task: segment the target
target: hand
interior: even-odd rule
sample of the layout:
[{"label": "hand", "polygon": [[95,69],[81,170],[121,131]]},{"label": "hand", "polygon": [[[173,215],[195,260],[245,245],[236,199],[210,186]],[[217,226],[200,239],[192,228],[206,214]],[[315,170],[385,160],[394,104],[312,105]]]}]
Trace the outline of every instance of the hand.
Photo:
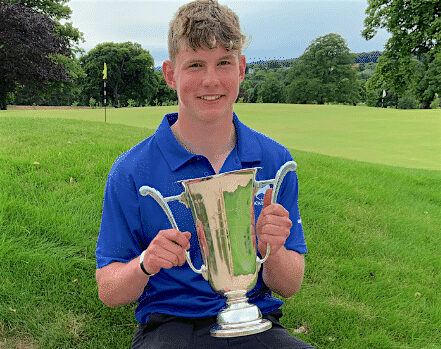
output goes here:
[{"label": "hand", "polygon": [[169,229],[167,230],[161,230],[149,245],[146,251],[143,263],[144,267],[149,273],[154,274],[158,273],[163,268],[168,269],[177,266],[182,266],[186,261],[185,251],[190,248],[190,244],[191,232],[183,232],[173,229]]},{"label": "hand", "polygon": [[263,201],[263,207],[257,222],[257,227],[258,249],[263,258],[266,254],[267,244],[271,245],[270,257],[275,256],[282,247],[283,247],[286,240],[290,234],[290,228],[292,227],[292,223],[289,217],[289,213],[282,205],[271,203],[272,189],[267,189]]}]

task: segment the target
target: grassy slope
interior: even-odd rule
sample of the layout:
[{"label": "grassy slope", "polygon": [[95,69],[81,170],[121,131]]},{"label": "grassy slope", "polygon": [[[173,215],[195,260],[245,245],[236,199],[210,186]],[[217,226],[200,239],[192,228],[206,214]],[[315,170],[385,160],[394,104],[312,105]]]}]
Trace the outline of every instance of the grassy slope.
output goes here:
[{"label": "grassy slope", "polygon": [[[334,158],[300,151],[291,150],[299,166],[298,173],[301,187],[300,204],[309,251],[304,284],[300,292],[285,303],[283,323],[290,329],[305,327],[307,332],[298,336],[321,348],[437,348],[441,342],[441,300],[439,287],[441,283],[440,232],[441,172],[390,167]],[[148,129],[81,121],[17,118],[0,118],[0,281],[0,347],[16,346],[50,348],[125,348],[129,346],[136,324],[133,318],[133,305],[117,309],[108,309],[98,301],[94,279],[95,262],[94,251],[99,226],[103,191],[107,173],[116,156],[150,134]]]},{"label": "grassy slope", "polygon": [[[244,123],[270,136],[290,148],[350,159],[403,167],[441,170],[441,110],[402,110],[344,106],[265,104],[236,104],[234,108]],[[118,123],[155,129],[165,113],[177,111],[177,107],[147,107],[149,108],[107,109],[107,119],[109,123]],[[82,110],[32,110],[28,111],[16,110],[0,112],[0,116],[57,117],[97,121],[104,121],[104,111],[96,109]]]}]

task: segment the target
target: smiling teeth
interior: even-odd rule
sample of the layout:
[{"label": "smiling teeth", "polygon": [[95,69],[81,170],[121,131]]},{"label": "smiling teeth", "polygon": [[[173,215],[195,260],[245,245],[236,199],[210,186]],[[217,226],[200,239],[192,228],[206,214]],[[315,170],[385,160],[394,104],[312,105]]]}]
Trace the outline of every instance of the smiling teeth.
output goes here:
[{"label": "smiling teeth", "polygon": [[217,96],[203,96],[200,98],[208,101],[212,101],[220,98],[221,96],[219,95]]}]

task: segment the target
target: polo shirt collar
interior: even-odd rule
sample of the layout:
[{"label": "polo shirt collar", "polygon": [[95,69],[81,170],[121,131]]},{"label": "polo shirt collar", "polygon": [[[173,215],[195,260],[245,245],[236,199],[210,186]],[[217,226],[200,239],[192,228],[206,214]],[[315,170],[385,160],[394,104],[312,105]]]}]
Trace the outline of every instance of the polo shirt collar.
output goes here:
[{"label": "polo shirt collar", "polygon": [[[174,124],[178,117],[178,113],[172,113],[170,114],[166,114],[155,133],[155,137],[160,150],[170,167],[172,171],[175,171],[190,160],[198,156],[189,152],[179,144],[171,130],[170,126]],[[235,126],[237,135],[237,142],[236,146],[239,159],[242,163],[260,162],[262,158],[262,149],[254,131],[249,128],[240,121],[235,113],[233,111],[233,122]]]}]

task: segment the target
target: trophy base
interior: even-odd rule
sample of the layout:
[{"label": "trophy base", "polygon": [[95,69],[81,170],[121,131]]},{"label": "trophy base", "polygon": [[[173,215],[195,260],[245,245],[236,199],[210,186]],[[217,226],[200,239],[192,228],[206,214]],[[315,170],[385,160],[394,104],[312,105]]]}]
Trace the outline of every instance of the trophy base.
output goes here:
[{"label": "trophy base", "polygon": [[272,322],[263,318],[260,310],[256,305],[248,303],[245,295],[245,291],[233,291],[225,294],[227,297],[227,307],[221,311],[219,313],[217,317],[217,325],[213,326],[210,331],[210,335],[214,337],[236,337],[250,335],[266,331],[272,327]]},{"label": "trophy base", "polygon": [[260,320],[243,323],[239,323],[228,325],[216,325],[211,328],[210,333],[211,336],[220,338],[245,336],[254,334],[266,331],[272,327],[271,321],[264,319],[260,319]]}]

